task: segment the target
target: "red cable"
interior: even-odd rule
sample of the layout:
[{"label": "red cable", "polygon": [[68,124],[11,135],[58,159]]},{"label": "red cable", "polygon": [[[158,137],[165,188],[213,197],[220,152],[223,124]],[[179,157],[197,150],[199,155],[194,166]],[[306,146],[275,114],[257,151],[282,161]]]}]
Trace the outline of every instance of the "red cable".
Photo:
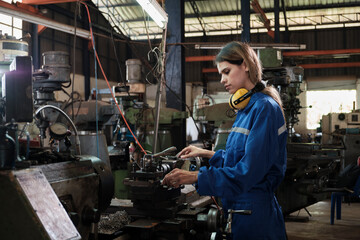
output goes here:
[{"label": "red cable", "polygon": [[[119,106],[114,95],[108,80],[105,74],[98,56],[96,49],[94,47],[94,49],[96,56],[97,61],[100,67],[102,73],[106,81],[107,85],[110,90],[110,92],[115,103],[125,123],[127,127],[130,132],[141,149],[144,154],[148,154],[147,153],[142,146],[132,131],[128,124],[128,123]],[[88,18],[90,26],[90,32],[92,41],[92,45],[94,42],[92,28],[91,23],[91,19],[89,11],[87,4],[81,1],[79,2],[83,4],[86,8],[88,16]]]}]

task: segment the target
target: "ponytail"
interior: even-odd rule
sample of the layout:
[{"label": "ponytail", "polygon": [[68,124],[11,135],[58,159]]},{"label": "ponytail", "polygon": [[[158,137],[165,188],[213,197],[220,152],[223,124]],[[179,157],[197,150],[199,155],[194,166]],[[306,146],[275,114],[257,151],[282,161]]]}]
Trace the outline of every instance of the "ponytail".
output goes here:
[{"label": "ponytail", "polygon": [[286,121],[283,107],[281,98],[279,92],[274,88],[276,87],[271,86],[267,86],[262,92],[267,95],[273,98],[278,104],[279,105],[283,115],[285,121]]}]

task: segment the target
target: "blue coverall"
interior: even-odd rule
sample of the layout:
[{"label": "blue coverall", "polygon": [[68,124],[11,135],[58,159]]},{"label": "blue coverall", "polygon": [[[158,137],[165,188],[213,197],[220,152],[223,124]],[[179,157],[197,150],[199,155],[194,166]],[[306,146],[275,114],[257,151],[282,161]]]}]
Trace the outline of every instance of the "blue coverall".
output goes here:
[{"label": "blue coverall", "polygon": [[240,240],[246,239],[253,240],[261,239],[274,240],[281,240],[286,239],[285,227],[282,213],[275,196],[274,192],[284,177],[286,166],[286,145],[287,133],[286,126],[282,112],[278,104],[268,95],[260,92],[253,94],[248,105],[242,110],[238,111],[237,116],[227,140],[226,150],[218,150],[209,161],[210,168],[203,167],[199,170],[197,187],[199,195],[221,196],[224,212],[228,213],[228,209],[239,210],[251,210],[253,214],[249,215],[232,214],[232,235],[229,239]]}]

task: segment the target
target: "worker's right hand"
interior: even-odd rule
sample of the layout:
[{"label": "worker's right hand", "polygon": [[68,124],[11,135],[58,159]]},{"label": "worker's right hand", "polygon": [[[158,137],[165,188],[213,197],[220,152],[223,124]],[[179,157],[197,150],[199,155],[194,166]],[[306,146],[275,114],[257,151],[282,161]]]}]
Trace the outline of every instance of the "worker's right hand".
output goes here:
[{"label": "worker's right hand", "polygon": [[197,147],[191,145],[187,147],[186,147],[177,154],[177,156],[183,159],[185,158],[198,157],[204,157],[211,158],[214,154],[215,152]]}]

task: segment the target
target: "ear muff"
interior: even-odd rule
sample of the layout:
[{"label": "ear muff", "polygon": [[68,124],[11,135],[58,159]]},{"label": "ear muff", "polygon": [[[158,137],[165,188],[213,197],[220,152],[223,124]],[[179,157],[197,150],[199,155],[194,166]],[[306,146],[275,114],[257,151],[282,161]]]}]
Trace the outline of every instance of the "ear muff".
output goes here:
[{"label": "ear muff", "polygon": [[264,83],[260,82],[256,84],[254,88],[249,91],[247,89],[243,88],[238,89],[234,94],[232,94],[229,100],[229,104],[232,109],[236,110],[240,110],[245,108],[249,102],[250,101],[250,97],[256,92],[261,92],[265,87]]},{"label": "ear muff", "polygon": [[233,94],[231,96],[229,100],[229,104],[232,109],[236,110],[243,109],[246,107],[250,100],[250,96],[252,95],[252,91],[248,91],[248,90],[244,88],[240,88]]}]

